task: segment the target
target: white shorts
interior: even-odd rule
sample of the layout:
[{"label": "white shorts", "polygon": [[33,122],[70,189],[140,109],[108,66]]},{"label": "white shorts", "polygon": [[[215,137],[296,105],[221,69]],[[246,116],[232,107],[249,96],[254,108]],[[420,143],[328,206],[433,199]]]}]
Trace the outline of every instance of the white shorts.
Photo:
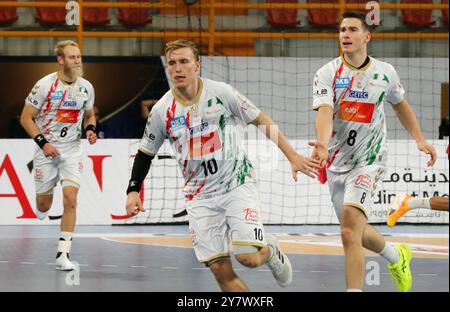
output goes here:
[{"label": "white shorts", "polygon": [[56,158],[52,159],[45,157],[42,150],[38,147],[35,151],[33,162],[36,194],[41,195],[49,195],[53,194],[53,190],[59,180],[61,183],[62,187],[71,186],[80,187],[81,175],[83,167],[82,160],[82,149],[80,141],[61,144],[52,144],[60,151],[60,156]]},{"label": "white shorts", "polygon": [[386,166],[383,164],[377,164],[356,168],[348,172],[342,173],[334,173],[327,170],[328,183],[331,197],[337,217],[341,221],[342,208],[346,205],[349,205],[361,209],[368,219],[372,206],[375,193],[386,172]]},{"label": "white shorts", "polygon": [[235,245],[262,247],[266,246],[265,235],[261,220],[261,216],[259,206],[259,195],[255,183],[247,183],[238,187],[226,194],[210,198],[188,201],[186,205],[189,221],[189,230],[191,237],[194,250],[199,261],[208,265],[216,260],[229,257],[229,248],[230,242]]}]

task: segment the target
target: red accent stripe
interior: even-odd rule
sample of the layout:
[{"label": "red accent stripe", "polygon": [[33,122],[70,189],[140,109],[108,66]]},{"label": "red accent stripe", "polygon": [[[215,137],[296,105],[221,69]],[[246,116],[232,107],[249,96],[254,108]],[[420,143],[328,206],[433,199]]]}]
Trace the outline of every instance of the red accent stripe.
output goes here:
[{"label": "red accent stripe", "polygon": [[170,131],[171,125],[170,127],[170,122],[174,119],[176,107],[176,102],[174,98],[171,107],[167,109],[166,118],[166,132],[169,133]]}]

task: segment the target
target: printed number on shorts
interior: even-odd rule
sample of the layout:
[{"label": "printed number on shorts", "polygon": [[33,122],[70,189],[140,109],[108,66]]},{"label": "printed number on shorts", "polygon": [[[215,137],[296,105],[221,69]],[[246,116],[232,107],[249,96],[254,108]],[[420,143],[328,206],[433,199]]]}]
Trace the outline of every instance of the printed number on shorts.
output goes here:
[{"label": "printed number on shorts", "polygon": [[64,137],[68,134],[67,133],[68,128],[67,127],[63,127],[60,134],[60,137]]},{"label": "printed number on shorts", "polygon": [[365,191],[362,195],[360,202],[362,204],[363,204],[366,198],[366,193]]},{"label": "printed number on shorts", "polygon": [[204,170],[204,173],[205,177],[209,175],[210,174],[215,174],[218,170],[218,166],[216,161],[214,158],[207,161],[203,161],[201,164]]},{"label": "printed number on shorts", "polygon": [[356,141],[357,131],[353,130],[352,129],[349,133],[348,140],[347,138],[347,143],[349,146],[353,146],[354,145]]},{"label": "printed number on shorts", "polygon": [[254,228],[255,239],[261,241],[263,241],[263,233],[262,229],[258,228]]}]

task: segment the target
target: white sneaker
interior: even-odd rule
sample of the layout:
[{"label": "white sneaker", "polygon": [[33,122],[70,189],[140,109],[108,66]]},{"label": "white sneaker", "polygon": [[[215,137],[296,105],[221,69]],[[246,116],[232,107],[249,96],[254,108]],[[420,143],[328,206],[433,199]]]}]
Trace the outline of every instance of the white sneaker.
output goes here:
[{"label": "white sneaker", "polygon": [[292,281],[292,267],[290,262],[287,256],[280,249],[276,238],[274,235],[266,233],[266,240],[268,245],[272,250],[272,254],[267,263],[268,266],[271,270],[276,280],[281,287],[287,287],[291,285]]},{"label": "white sneaker", "polygon": [[63,253],[56,259],[56,269],[59,270],[66,271],[70,271],[75,270],[75,265],[68,259],[67,255]]}]

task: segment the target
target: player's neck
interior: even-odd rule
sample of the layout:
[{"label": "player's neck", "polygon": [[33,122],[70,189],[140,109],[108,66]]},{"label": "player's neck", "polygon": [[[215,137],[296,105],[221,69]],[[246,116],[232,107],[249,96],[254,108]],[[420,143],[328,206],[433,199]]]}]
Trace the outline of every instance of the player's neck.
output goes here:
[{"label": "player's neck", "polygon": [[70,76],[65,74],[64,72],[58,71],[57,75],[59,80],[66,84],[72,84],[76,79],[76,77]]},{"label": "player's neck", "polygon": [[349,54],[344,53],[343,56],[344,59],[348,64],[357,69],[361,68],[367,62],[368,56],[366,52],[361,52],[357,53],[353,53]]},{"label": "player's neck", "polygon": [[186,87],[175,87],[174,90],[177,96],[178,97],[186,103],[190,103],[196,100],[199,92],[200,92],[200,87],[199,78],[197,78],[192,84]]}]

